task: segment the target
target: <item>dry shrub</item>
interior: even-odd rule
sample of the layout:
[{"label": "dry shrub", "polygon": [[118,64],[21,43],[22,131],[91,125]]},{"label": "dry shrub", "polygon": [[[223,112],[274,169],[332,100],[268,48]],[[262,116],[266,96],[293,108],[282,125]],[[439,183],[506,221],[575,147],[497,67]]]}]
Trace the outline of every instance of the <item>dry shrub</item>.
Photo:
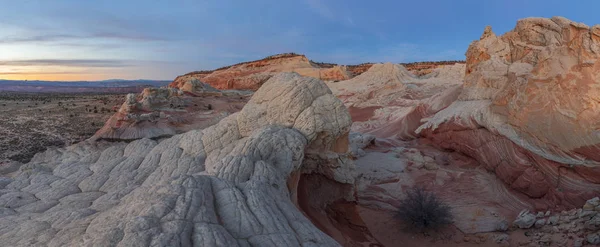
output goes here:
[{"label": "dry shrub", "polygon": [[397,216],[405,225],[408,231],[425,232],[429,230],[437,230],[446,226],[452,223],[452,214],[449,206],[437,198],[437,197],[434,193],[425,191],[422,187],[417,187],[408,191],[405,199],[401,201],[397,211]]}]

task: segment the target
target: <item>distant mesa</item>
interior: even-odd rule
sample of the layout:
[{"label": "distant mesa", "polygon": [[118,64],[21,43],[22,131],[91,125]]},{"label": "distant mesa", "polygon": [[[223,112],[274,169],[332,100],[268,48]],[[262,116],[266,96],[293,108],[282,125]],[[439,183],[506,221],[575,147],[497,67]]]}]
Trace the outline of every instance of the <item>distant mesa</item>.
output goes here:
[{"label": "distant mesa", "polygon": [[[179,76],[169,85],[171,87],[180,88],[187,79],[192,78],[196,78],[218,89],[229,89],[256,90],[271,77],[276,74],[282,72],[295,72],[301,75],[320,79],[324,81],[341,81],[349,79],[361,74],[368,70],[374,63],[366,63],[358,65],[341,65],[329,63],[320,63],[309,60],[306,56],[294,53],[285,53],[267,57],[259,60],[240,63],[220,68],[210,71],[198,71]],[[459,63],[464,63],[464,61],[445,61],[441,62],[433,62],[411,63],[405,65],[419,75],[423,75],[428,73],[438,66]]]}]

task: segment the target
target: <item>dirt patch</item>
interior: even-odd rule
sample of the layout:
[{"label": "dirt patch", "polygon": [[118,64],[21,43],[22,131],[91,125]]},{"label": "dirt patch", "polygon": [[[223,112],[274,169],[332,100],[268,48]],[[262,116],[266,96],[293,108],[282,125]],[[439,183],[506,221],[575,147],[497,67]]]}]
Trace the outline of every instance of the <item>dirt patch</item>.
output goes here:
[{"label": "dirt patch", "polygon": [[0,92],[0,163],[12,160],[23,162],[28,162],[36,153],[44,151],[49,147],[61,147],[82,141],[92,136],[124,101],[125,94],[91,94],[29,93]]},{"label": "dirt patch", "polygon": [[350,106],[348,109],[351,116],[353,122],[361,122],[366,121],[372,118],[373,117],[376,110],[382,108],[381,106],[374,106],[361,108]]}]

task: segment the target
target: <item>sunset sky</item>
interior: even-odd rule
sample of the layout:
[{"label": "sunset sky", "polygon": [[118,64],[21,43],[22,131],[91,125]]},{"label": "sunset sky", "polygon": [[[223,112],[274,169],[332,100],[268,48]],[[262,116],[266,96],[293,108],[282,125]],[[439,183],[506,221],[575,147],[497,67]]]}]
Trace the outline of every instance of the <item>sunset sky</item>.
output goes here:
[{"label": "sunset sky", "polygon": [[140,1],[136,0],[102,1],[67,0],[0,0],[0,79],[83,80],[99,80],[115,78],[130,79],[172,79],[178,75],[197,70],[212,69],[238,62],[257,59],[277,53],[290,52],[301,53],[316,61],[350,64],[366,62],[402,62],[464,59],[464,54],[471,40],[478,39],[486,25],[491,25],[496,33],[503,33],[512,29],[518,19],[530,16],[549,17],[559,15],[590,25],[600,24],[600,1],[514,0],[490,1],[472,0],[458,1],[436,0],[411,1],[299,0],[264,0],[248,1],[201,0]]}]

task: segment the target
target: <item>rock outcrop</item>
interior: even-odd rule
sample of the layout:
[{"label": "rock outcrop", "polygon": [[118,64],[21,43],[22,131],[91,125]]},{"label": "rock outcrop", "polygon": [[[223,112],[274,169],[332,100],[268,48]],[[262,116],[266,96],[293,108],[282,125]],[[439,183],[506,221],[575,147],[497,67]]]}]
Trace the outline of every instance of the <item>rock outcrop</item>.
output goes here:
[{"label": "rock outcrop", "polygon": [[349,109],[354,121],[353,131],[369,133],[381,138],[389,138],[412,139],[418,136],[414,131],[422,124],[421,119],[428,117],[443,109],[455,101],[460,93],[465,64],[446,65],[437,68],[425,76],[416,76],[399,64],[374,64],[367,72],[349,80],[328,84],[336,96],[343,100]]},{"label": "rock outcrop", "polygon": [[120,108],[91,139],[97,140],[101,139],[116,140],[134,140],[144,138],[152,138],[167,137],[195,129],[201,129],[213,125],[223,118],[232,113],[239,111],[247,101],[252,92],[234,91],[230,90],[220,91],[196,79],[192,78],[185,82],[180,89],[174,88],[147,88],[139,95],[131,94],[127,95],[126,100]]},{"label": "rock outcrop", "polygon": [[256,90],[271,77],[280,72],[295,72],[301,75],[328,81],[337,81],[349,79],[350,75],[345,66],[333,66],[328,68],[324,68],[313,62],[303,55],[291,53],[292,54],[283,54],[271,56],[261,60],[246,62],[222,68],[216,70],[189,74],[177,77],[169,86],[176,88],[182,88],[186,81],[192,78],[198,79],[218,89]]},{"label": "rock outcrop", "polygon": [[328,83],[334,94],[344,101],[346,105],[357,107],[365,107],[378,106],[382,107],[391,106],[402,106],[411,105],[419,100],[428,98],[450,87],[462,84],[462,80],[464,71],[464,65],[460,64],[447,66],[438,68],[425,76],[420,77],[413,74],[401,65],[389,63],[383,64],[375,64],[366,72],[358,76],[346,81]]},{"label": "rock outcrop", "polygon": [[457,150],[473,157],[513,189],[521,192],[532,198],[540,199],[536,205],[538,211],[556,207],[573,207],[580,206],[600,190],[600,159],[598,155],[600,139],[597,123],[600,119],[600,105],[598,101],[600,77],[600,26],[589,27],[583,24],[573,22],[561,17],[547,18],[528,18],[519,20],[515,29],[501,36],[496,36],[488,27],[480,39],[472,43],[468,50],[465,82],[458,100],[429,119],[417,132],[427,137],[443,148]]},{"label": "rock outcrop", "polygon": [[[95,246],[99,245],[118,246],[335,246],[339,243],[315,227],[305,215],[319,215],[319,209],[336,202],[352,200],[354,190],[344,191],[343,186],[353,188],[353,161],[344,157],[348,150],[348,134],[351,123],[350,115],[344,106],[321,81],[288,72],[273,77],[262,86],[242,110],[203,130],[195,130],[160,140],[141,139],[128,143],[115,143],[87,141],[62,149],[53,149],[37,155],[11,178],[0,183],[0,242],[7,246]],[[311,202],[314,189],[309,181],[318,181],[329,186],[326,196],[317,203]],[[315,220],[333,236],[345,236],[335,230],[336,221],[326,216]],[[351,210],[350,204],[341,204],[331,210]],[[157,94],[171,96],[175,91],[158,90]],[[342,244],[361,244],[340,238],[335,238]],[[298,208],[311,209],[303,214]],[[151,104],[154,99],[146,97]]]}]

